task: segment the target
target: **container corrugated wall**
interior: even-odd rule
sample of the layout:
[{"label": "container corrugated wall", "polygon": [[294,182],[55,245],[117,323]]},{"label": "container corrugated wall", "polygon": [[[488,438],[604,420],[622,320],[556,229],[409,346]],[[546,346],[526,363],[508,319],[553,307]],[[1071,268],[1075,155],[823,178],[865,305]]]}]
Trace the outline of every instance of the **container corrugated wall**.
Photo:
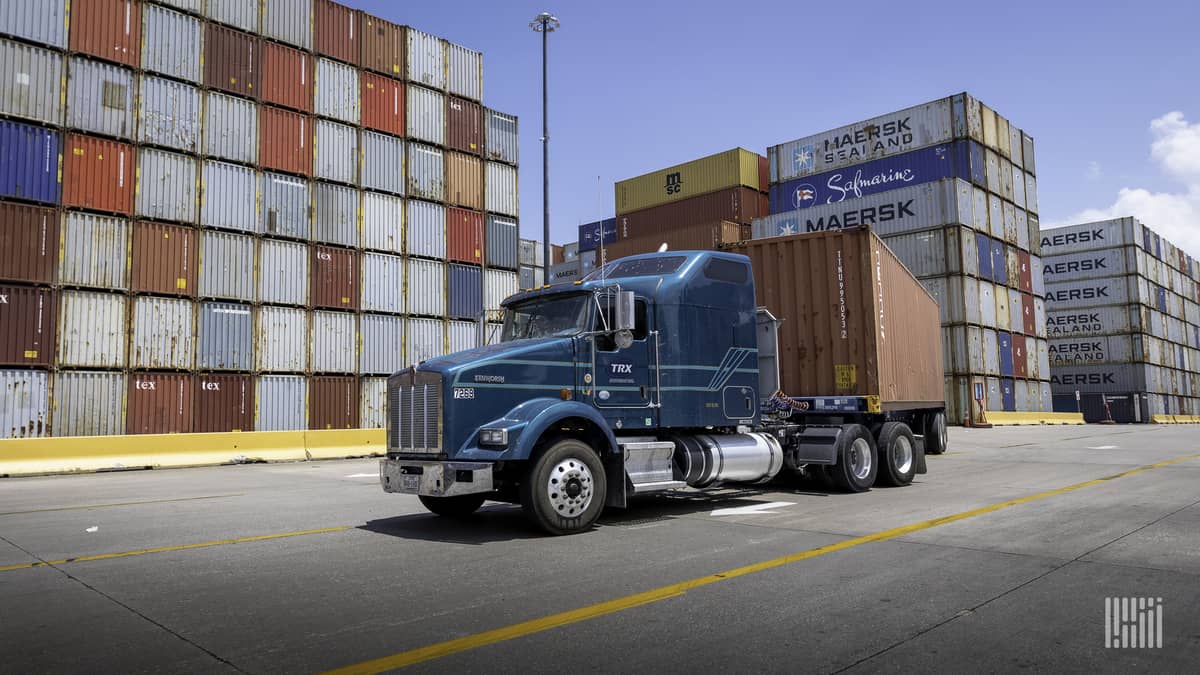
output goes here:
[{"label": "container corrugated wall", "polygon": [[385,427],[387,377],[363,377],[361,381],[360,414],[359,427],[373,429],[381,429]]},{"label": "container corrugated wall", "polygon": [[516,217],[519,213],[517,168],[494,162],[487,162],[485,185],[486,191],[485,204],[488,212],[512,216]]},{"label": "container corrugated wall", "polygon": [[518,291],[518,275],[514,272],[488,269],[486,273],[485,286],[485,309],[492,310],[500,309],[502,301]]},{"label": "container corrugated wall", "polygon": [[355,190],[343,186],[319,182],[313,184],[313,214],[312,237],[314,241],[336,244],[349,247],[357,246],[358,239],[358,196]]},{"label": "container corrugated wall", "polygon": [[407,145],[407,192],[409,196],[441,202],[445,197],[444,166],[443,150],[409,141]]},{"label": "container corrugated wall", "polygon": [[195,379],[195,404],[193,426],[193,433],[219,433],[235,431],[254,431],[254,377],[247,375],[217,374],[198,374]]},{"label": "container corrugated wall", "polygon": [[445,351],[444,344],[444,322],[438,319],[408,318],[405,337],[406,351],[406,360],[411,364],[416,364],[434,357],[442,355]]},{"label": "container corrugated wall", "polygon": [[253,323],[250,305],[235,303],[205,302],[199,304],[197,324],[196,368],[202,370],[249,371],[253,368]]},{"label": "container corrugated wall", "polygon": [[359,364],[360,374],[370,374],[389,375],[408,365],[404,356],[404,337],[406,321],[403,317],[371,314],[362,314],[359,327],[361,344]]},{"label": "container corrugated wall", "polygon": [[477,324],[473,322],[463,321],[447,321],[447,327],[448,353],[453,353],[474,348],[478,346],[477,331]]},{"label": "container corrugated wall", "polygon": [[404,200],[388,195],[367,192],[363,194],[362,211],[361,248],[399,253],[403,253],[404,241]]},{"label": "container corrugated wall", "polygon": [[132,139],[135,129],[135,98],[134,75],[131,70],[119,66],[77,57],[70,59],[68,78],[66,110],[66,126],[125,139]]},{"label": "container corrugated wall", "polygon": [[8,40],[0,39],[0,114],[23,118],[57,126],[63,123],[63,110],[61,93],[64,71],[62,54]]},{"label": "container corrugated wall", "polygon": [[168,9],[147,3],[142,6],[143,23],[141,64],[143,69],[164,74],[179,79],[199,84],[201,72],[201,59],[197,57],[202,53],[201,24],[199,19]]},{"label": "container corrugated wall", "polygon": [[352,377],[343,377],[326,376],[310,378],[309,386],[309,429],[344,429],[353,428],[357,423],[359,416],[359,383]]},{"label": "container corrugated wall", "polygon": [[445,56],[441,39],[437,37],[409,27],[406,31],[407,47],[407,80],[440,90],[445,90]]},{"label": "container corrugated wall", "polygon": [[437,145],[443,145],[445,141],[445,98],[442,93],[422,87],[410,86],[406,92],[406,121],[407,136],[411,139],[424,141]]},{"label": "container corrugated wall", "polygon": [[65,140],[62,179],[62,202],[64,206],[85,208],[128,215],[132,212],[135,184],[133,180],[137,153],[132,145],[115,141],[68,132]]},{"label": "container corrugated wall", "polygon": [[54,204],[61,202],[61,161],[62,138],[60,133],[38,126],[0,120],[0,147],[4,147],[6,154],[5,161],[0,164],[0,196],[7,196]]},{"label": "container corrugated wall", "polygon": [[311,208],[310,181],[300,178],[264,171],[261,176],[262,226],[260,232],[268,235],[301,239],[306,239],[310,236],[311,224]]},{"label": "container corrugated wall", "polygon": [[140,61],[141,25],[141,6],[139,0],[92,0],[84,3],[75,3],[70,12],[69,46],[71,51],[97,56],[136,68]]},{"label": "container corrugated wall", "polygon": [[200,297],[230,299],[254,301],[255,291],[254,277],[256,241],[253,237],[222,232],[206,231],[201,233],[198,292]]},{"label": "container corrugated wall", "polygon": [[356,365],[356,315],[342,312],[314,311],[312,315],[309,345],[311,349],[311,372],[336,373],[354,373]]},{"label": "container corrugated wall", "polygon": [[193,223],[196,219],[197,164],[195,159],[174,153],[144,148],[139,151],[139,164],[136,209],[136,214],[144,217],[188,223]]},{"label": "container corrugated wall", "polygon": [[256,431],[287,431],[304,430],[307,426],[307,379],[301,376],[285,375],[264,375],[257,378],[256,384],[255,427]]},{"label": "container corrugated wall", "polygon": [[259,113],[257,104],[251,101],[210,91],[207,95],[204,117],[203,151],[206,155],[247,164],[255,164],[258,160],[258,125]]},{"label": "container corrugated wall", "polygon": [[443,317],[446,313],[445,276],[446,270],[445,263],[411,258],[408,261],[407,278],[408,313],[413,314]]},{"label": "container corrugated wall", "polygon": [[481,155],[483,151],[483,107],[478,103],[455,97],[447,97],[446,120],[447,147],[475,156]]},{"label": "container corrugated wall", "polygon": [[390,78],[365,72],[360,75],[361,81],[361,110],[362,126],[398,136],[404,136],[406,127],[404,83]]},{"label": "container corrugated wall", "polygon": [[32,41],[51,45],[62,49],[66,48],[67,34],[66,28],[67,4],[62,0],[45,0],[40,2],[17,1],[0,3],[0,25],[5,33]]},{"label": "container corrugated wall", "polygon": [[404,271],[405,265],[402,257],[375,253],[364,253],[362,257],[361,306],[362,311],[394,313],[404,313],[405,299]]},{"label": "container corrugated wall", "polygon": [[446,176],[446,198],[449,203],[481,212],[484,206],[483,173],[482,159],[457,152],[447,152],[445,156]]},{"label": "container corrugated wall", "polygon": [[518,122],[517,117],[489,109],[485,109],[485,155],[487,159],[513,165],[518,163],[519,148],[518,139]]},{"label": "container corrugated wall", "polygon": [[202,199],[200,223],[205,226],[254,233],[258,233],[257,200],[258,175],[254,169],[224,162],[206,161],[203,166]]},{"label": "container corrugated wall", "polygon": [[259,29],[259,3],[242,0],[206,0],[205,7],[205,16],[216,22],[228,25],[250,33],[256,33]]},{"label": "container corrugated wall", "polygon": [[310,261],[311,277],[310,291],[311,303],[314,307],[349,310],[359,308],[360,254],[353,250],[313,245]]},{"label": "container corrugated wall", "polygon": [[60,317],[58,323],[57,362],[60,367],[76,367],[120,368],[125,366],[126,346],[126,297],[104,293],[77,291],[63,291],[59,299]]},{"label": "container corrugated wall", "polygon": [[442,205],[410,199],[406,201],[405,233],[407,254],[439,259],[446,259],[446,209]]},{"label": "container corrugated wall", "polygon": [[360,119],[360,96],[358,71],[353,67],[324,58],[318,58],[315,87],[314,111],[316,115],[332,118],[350,124],[358,125]]},{"label": "container corrugated wall", "polygon": [[482,312],[483,306],[483,271],[478,267],[467,265],[450,264],[448,268],[447,285],[447,316],[472,320],[478,318]]},{"label": "container corrugated wall", "polygon": [[193,302],[186,300],[143,296],[135,299],[131,324],[132,334],[130,344],[130,367],[135,368],[184,370],[193,368],[195,351]]},{"label": "container corrugated wall", "polygon": [[119,435],[125,433],[125,418],[124,407],[126,392],[126,374],[117,372],[59,371],[53,375],[53,413],[51,422],[54,436],[88,436]]},{"label": "container corrugated wall", "polygon": [[130,257],[131,279],[131,290],[139,292],[187,296],[193,295],[197,284],[198,254],[198,232],[190,227],[139,221],[133,225],[132,252]]},{"label": "container corrugated wall", "polygon": [[125,219],[84,213],[70,212],[63,215],[61,254],[58,280],[61,285],[92,287],[127,290],[129,286],[127,263],[130,236],[128,223]]},{"label": "container corrugated wall", "polygon": [[211,23],[207,23],[204,30],[203,83],[205,87],[220,90],[237,95],[255,98],[259,95],[261,79],[261,43],[259,37]]},{"label": "container corrugated wall", "polygon": [[483,58],[481,53],[453,43],[446,43],[447,74],[447,88],[450,93],[479,102],[482,98],[483,78]]},{"label": "container corrugated wall", "polygon": [[362,48],[361,65],[363,69],[385,74],[398,79],[405,77],[404,65],[406,48],[405,27],[370,15],[364,12],[362,16],[361,31]]},{"label": "container corrugated wall", "polygon": [[364,189],[393,193],[400,195],[405,195],[404,165],[405,145],[403,140],[390,136],[364,130],[362,134],[362,149],[361,184]]},{"label": "container corrugated wall", "polygon": [[192,429],[194,406],[195,378],[189,374],[174,373],[130,372],[127,393],[126,434],[139,434],[190,433]]},{"label": "container corrugated wall", "polygon": [[255,324],[255,368],[260,371],[301,373],[307,369],[308,359],[307,330],[309,326],[305,310],[279,307],[263,306],[258,309]]},{"label": "container corrugated wall", "polygon": [[487,266],[513,270],[518,268],[518,224],[514,219],[497,216],[488,216],[486,238]]},{"label": "container corrugated wall", "polygon": [[260,110],[260,162],[264,168],[311,176],[313,160],[311,119],[305,115],[269,106],[262,106]]},{"label": "container corrugated wall", "polygon": [[314,124],[316,139],[314,149],[315,154],[314,173],[315,177],[348,184],[355,184],[357,178],[358,154],[358,133],[354,127],[325,120],[316,120]]},{"label": "container corrugated wall", "polygon": [[263,36],[303,48],[307,50],[312,48],[312,0],[262,0],[261,28]]},{"label": "container corrugated wall", "polygon": [[263,53],[262,57],[263,71],[261,81],[261,97],[263,102],[307,112],[311,112],[313,95],[313,56],[299,50],[269,41],[262,41]]},{"label": "container corrugated wall", "polygon": [[309,250],[306,244],[265,239],[260,244],[258,270],[258,302],[307,306],[309,294]]},{"label": "container corrugated wall", "polygon": [[31,370],[14,370],[0,369],[0,392],[4,392],[0,399],[0,438],[31,438],[50,436],[49,374],[45,371]]}]

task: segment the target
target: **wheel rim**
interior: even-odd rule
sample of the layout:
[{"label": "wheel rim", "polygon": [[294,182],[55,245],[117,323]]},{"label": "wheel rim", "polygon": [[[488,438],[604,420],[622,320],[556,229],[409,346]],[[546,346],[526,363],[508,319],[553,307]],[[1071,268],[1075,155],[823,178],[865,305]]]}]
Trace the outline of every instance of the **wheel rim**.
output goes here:
[{"label": "wheel rim", "polygon": [[549,502],[557,514],[563,517],[577,517],[586,511],[592,501],[594,493],[594,481],[591,471],[584,462],[577,458],[566,458],[552,467],[546,486]]},{"label": "wheel rim", "polygon": [[906,474],[910,471],[913,461],[913,446],[907,437],[901,436],[896,439],[893,459],[896,470],[901,474]]},{"label": "wheel rim", "polygon": [[850,452],[850,468],[853,475],[860,480],[865,480],[868,476],[872,467],[872,453],[869,444],[866,439],[858,438],[851,443]]}]

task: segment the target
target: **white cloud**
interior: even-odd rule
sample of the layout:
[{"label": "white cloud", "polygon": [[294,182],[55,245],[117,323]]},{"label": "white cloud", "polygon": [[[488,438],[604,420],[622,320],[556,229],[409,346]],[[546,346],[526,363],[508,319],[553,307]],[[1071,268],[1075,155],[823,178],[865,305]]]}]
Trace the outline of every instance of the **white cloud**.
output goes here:
[{"label": "white cloud", "polygon": [[1195,257],[1200,258],[1200,124],[1189,123],[1182,112],[1172,111],[1152,121],[1149,127],[1153,138],[1150,150],[1151,156],[1166,176],[1182,185],[1184,190],[1177,192],[1156,192],[1143,188],[1122,188],[1111,206],[1086,209],[1053,225],[1058,226],[1128,216],[1133,216]]}]

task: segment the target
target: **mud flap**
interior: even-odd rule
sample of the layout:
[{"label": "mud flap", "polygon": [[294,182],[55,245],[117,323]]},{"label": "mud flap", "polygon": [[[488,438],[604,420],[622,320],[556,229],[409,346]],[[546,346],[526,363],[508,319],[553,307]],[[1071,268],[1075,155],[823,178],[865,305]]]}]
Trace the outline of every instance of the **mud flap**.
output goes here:
[{"label": "mud flap", "polygon": [[616,452],[610,452],[602,454],[602,462],[606,475],[607,492],[605,500],[605,507],[627,508],[627,501],[628,489],[624,463],[624,456],[618,445]]},{"label": "mud flap", "polygon": [[926,474],[927,472],[926,458],[924,437],[921,437],[921,440],[916,444],[914,462],[915,460],[915,466],[914,470],[915,474]]}]

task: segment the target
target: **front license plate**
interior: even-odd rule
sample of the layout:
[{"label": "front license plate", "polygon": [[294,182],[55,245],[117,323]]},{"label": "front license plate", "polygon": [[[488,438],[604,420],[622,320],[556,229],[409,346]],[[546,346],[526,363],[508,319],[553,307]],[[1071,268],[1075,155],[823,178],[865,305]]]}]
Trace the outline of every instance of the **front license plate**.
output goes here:
[{"label": "front license plate", "polygon": [[420,475],[401,475],[401,487],[405,490],[417,490],[419,487],[420,479]]}]

